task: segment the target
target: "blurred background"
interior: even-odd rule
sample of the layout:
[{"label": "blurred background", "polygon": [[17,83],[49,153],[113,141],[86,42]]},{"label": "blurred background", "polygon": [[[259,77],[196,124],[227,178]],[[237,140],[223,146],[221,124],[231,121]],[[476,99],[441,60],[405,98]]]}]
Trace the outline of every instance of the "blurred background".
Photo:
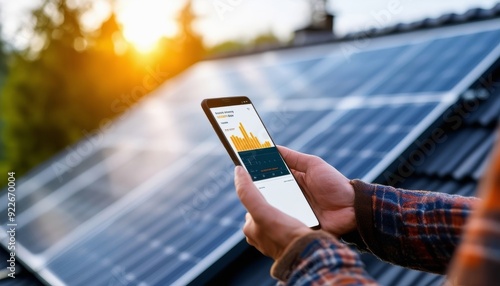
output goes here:
[{"label": "blurred background", "polygon": [[[495,4],[496,0],[483,0],[405,1],[404,10],[386,17],[376,12],[395,4],[385,0],[360,1],[254,0],[197,0],[143,1],[121,0],[26,0],[14,1],[0,0],[0,147],[0,169],[2,173],[14,170],[20,176],[54,154],[63,150],[80,139],[93,134],[164,82],[175,76],[194,63],[205,58],[293,44],[295,31],[308,26],[314,19],[313,11],[320,4],[335,17],[335,34],[340,35],[352,32],[393,25],[400,22],[409,22],[428,17],[436,17],[445,13],[462,13],[473,7],[489,8]],[[149,74],[150,81],[143,83],[143,79]]]}]

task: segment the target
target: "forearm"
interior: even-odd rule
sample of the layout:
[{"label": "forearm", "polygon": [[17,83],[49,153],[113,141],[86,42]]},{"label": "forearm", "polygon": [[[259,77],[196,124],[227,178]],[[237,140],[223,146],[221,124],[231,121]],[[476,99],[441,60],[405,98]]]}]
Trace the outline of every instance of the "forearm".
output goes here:
[{"label": "forearm", "polygon": [[376,285],[376,282],[367,274],[357,253],[353,251],[332,236],[322,231],[315,231],[293,242],[285,251],[281,258],[276,261],[273,266],[271,271],[273,276],[281,281],[282,285],[372,285]]},{"label": "forearm", "polygon": [[[358,180],[352,181],[356,194],[355,205],[358,228],[357,232],[359,236],[357,240],[355,235],[350,237],[357,244],[358,248],[371,252],[383,260],[402,266],[420,270],[443,274],[446,270],[454,251],[458,245],[465,223],[471,212],[473,206],[477,199],[457,196],[434,192],[412,191],[397,189],[391,187],[364,183]],[[349,240],[349,236],[345,239]]]}]

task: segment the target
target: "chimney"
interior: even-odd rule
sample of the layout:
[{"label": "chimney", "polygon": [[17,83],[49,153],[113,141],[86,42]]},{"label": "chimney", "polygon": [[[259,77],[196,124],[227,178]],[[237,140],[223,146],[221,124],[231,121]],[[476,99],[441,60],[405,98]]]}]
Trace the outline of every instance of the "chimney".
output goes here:
[{"label": "chimney", "polygon": [[333,25],[333,16],[327,10],[326,6],[327,0],[309,0],[311,9],[311,26],[323,30],[328,30],[332,31]]},{"label": "chimney", "polygon": [[312,44],[326,41],[331,40],[334,36],[334,20],[335,16],[329,13],[326,8],[326,4],[327,0],[309,0],[310,5],[311,9],[311,17],[310,24],[304,28],[294,31],[294,45],[301,45]]}]

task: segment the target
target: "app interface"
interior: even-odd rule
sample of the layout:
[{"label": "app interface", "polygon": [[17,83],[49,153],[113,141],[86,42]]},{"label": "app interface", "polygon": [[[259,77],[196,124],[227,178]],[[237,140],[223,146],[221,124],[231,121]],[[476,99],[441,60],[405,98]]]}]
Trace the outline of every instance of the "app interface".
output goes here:
[{"label": "app interface", "polygon": [[242,163],[253,179],[254,183],[269,203],[287,214],[300,220],[308,226],[314,226],[319,224],[297,183],[281,157],[255,110],[252,104],[242,104],[239,105],[211,108],[211,111],[228,141]]}]

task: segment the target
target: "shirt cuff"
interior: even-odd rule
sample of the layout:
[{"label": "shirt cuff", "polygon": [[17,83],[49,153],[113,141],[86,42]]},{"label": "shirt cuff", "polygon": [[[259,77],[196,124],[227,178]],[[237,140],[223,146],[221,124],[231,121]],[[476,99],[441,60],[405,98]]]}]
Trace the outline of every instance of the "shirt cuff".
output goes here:
[{"label": "shirt cuff", "polygon": [[313,231],[292,241],[285,250],[281,257],[274,262],[271,269],[271,275],[275,278],[281,281],[287,281],[296,265],[300,262],[302,254],[313,241],[320,239],[328,239],[338,243],[340,243],[335,237],[321,230]]},{"label": "shirt cuff", "polygon": [[354,206],[357,225],[357,229],[342,236],[341,240],[348,244],[356,247],[360,252],[369,252],[367,244],[365,239],[373,240],[373,230],[374,226],[373,211],[372,206],[373,208],[372,196],[376,187],[376,185],[363,182],[363,181],[355,179],[350,181],[355,193],[355,199]]}]

